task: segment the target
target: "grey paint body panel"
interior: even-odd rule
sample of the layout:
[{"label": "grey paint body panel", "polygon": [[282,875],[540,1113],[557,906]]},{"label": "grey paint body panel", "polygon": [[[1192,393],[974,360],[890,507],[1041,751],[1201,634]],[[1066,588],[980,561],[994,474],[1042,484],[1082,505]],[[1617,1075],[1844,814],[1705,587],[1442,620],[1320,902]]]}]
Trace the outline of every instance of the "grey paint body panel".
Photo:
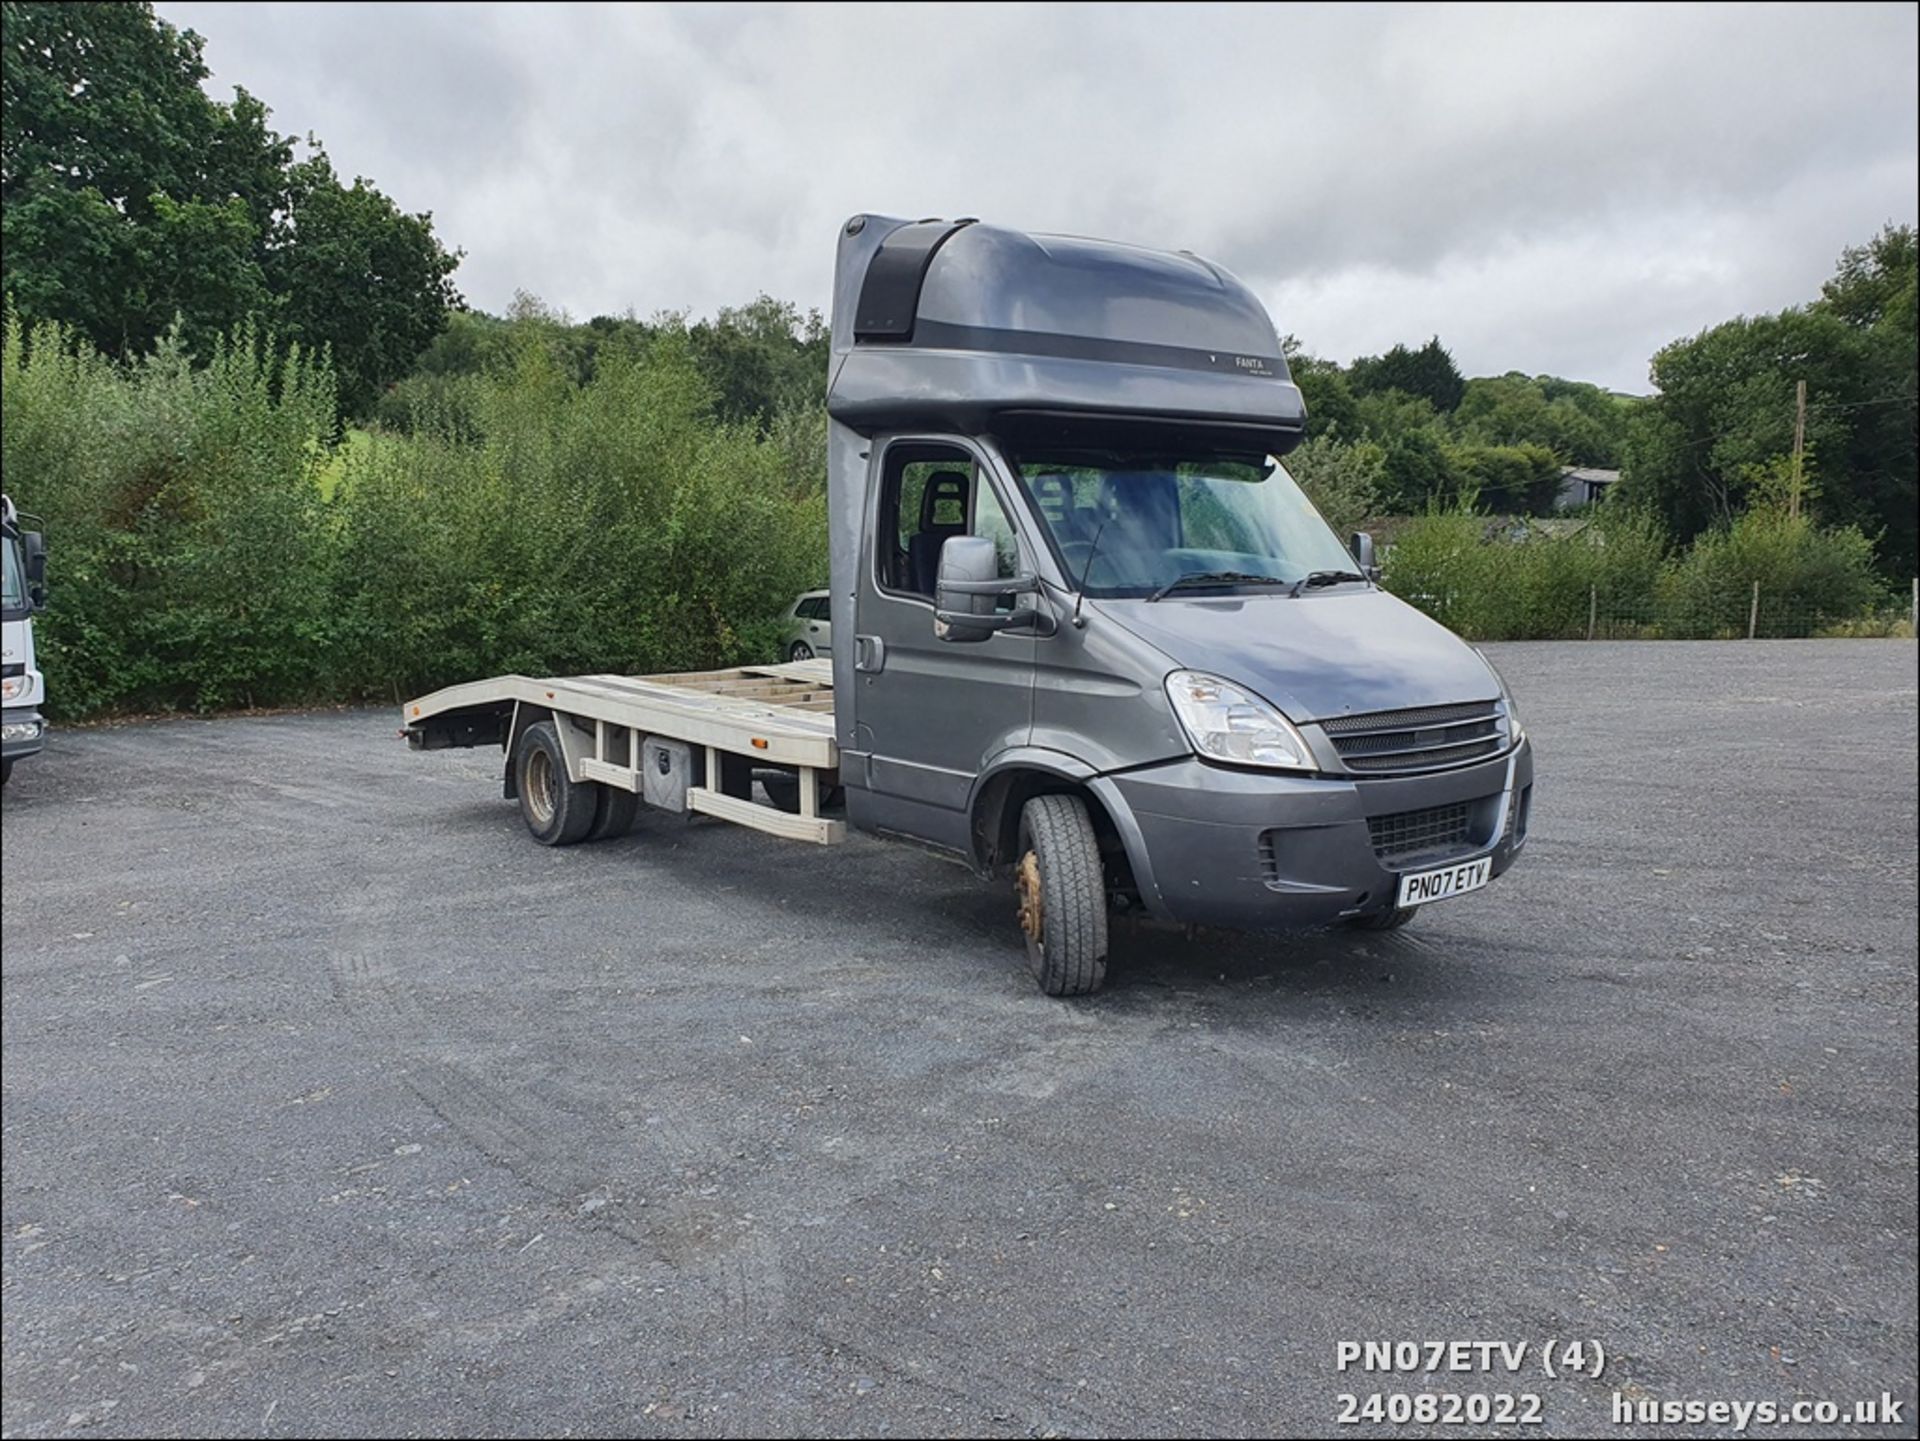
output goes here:
[{"label": "grey paint body panel", "polygon": [[1499,685],[1482,659],[1442,625],[1384,590],[1353,584],[1290,597],[1283,592],[1208,597],[1194,595],[1162,601],[1111,599],[1086,603],[1183,667],[1215,674],[1252,688],[1298,723],[1341,715],[1499,698]]},{"label": "grey paint body panel", "polygon": [[[1415,777],[1369,778],[1226,769],[1199,761],[1164,692],[1170,670],[1203,669],[1260,693],[1303,727],[1317,755],[1338,763],[1315,721],[1348,714],[1499,699],[1501,686],[1478,654],[1420,612],[1367,584],[1293,597],[1280,593],[1085,601],[1076,622],[1074,592],[994,437],[1033,411],[1196,426],[1282,453],[1298,439],[1305,417],[1271,322],[1256,297],[1225,271],[1193,256],[967,224],[948,233],[925,264],[913,316],[890,308],[886,336],[855,340],[854,315],[872,257],[907,222],[862,216],[841,235],[835,282],[828,410],[835,731],[851,823],[983,859],[971,818],[996,779],[1018,770],[1085,787],[1111,820],[1144,905],[1162,917],[1251,928],[1317,925],[1392,904],[1394,874],[1374,852],[1367,818],[1466,802],[1475,816],[1475,843],[1504,871],[1520,847],[1503,822],[1533,766],[1525,743],[1491,760]],[[873,544],[885,447],[904,438],[963,446],[997,493],[1040,590],[1029,600],[1055,622],[1049,636],[1002,634],[971,644],[936,640],[931,604],[882,591],[874,576]],[[929,227],[903,238],[922,246]]]},{"label": "grey paint body panel", "polygon": [[863,432],[917,425],[988,431],[996,414],[1035,410],[1192,418],[1262,429],[1276,451],[1297,442],[1305,423],[1304,403],[1290,376],[1273,325],[1257,298],[1231,275],[1201,259],[1074,237],[1033,236],[978,223],[957,230],[932,254],[919,297],[919,324],[909,340],[855,343],[854,318],[866,270],[888,236],[906,222],[865,216],[858,231],[842,235],[833,302],[830,416]]}]

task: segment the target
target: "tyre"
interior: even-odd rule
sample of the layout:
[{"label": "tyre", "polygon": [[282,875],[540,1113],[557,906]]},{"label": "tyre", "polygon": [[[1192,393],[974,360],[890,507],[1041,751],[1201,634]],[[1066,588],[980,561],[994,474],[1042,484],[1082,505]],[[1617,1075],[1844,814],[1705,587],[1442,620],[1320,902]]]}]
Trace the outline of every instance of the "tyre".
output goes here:
[{"label": "tyre", "polygon": [[1405,907],[1353,918],[1346,923],[1352,929],[1371,931],[1388,931],[1398,929],[1406,925],[1414,918],[1417,908]]},{"label": "tyre", "polygon": [[515,753],[517,789],[523,818],[530,833],[540,844],[552,846],[571,845],[585,839],[595,820],[600,786],[591,783],[577,784],[571,781],[553,720],[531,724],[522,734]]},{"label": "tyre", "polygon": [[[756,777],[765,792],[770,804],[789,814],[799,814],[799,782],[797,776],[782,771],[764,770],[756,773]],[[844,804],[844,788],[836,785],[822,788],[819,794],[819,808],[823,811],[834,809]]]},{"label": "tyre", "polygon": [[3,785],[10,780],[13,765],[12,761],[0,762],[0,785]]},{"label": "tyre", "polygon": [[593,820],[585,839],[589,842],[616,839],[626,835],[631,829],[639,810],[639,797],[632,791],[604,784],[596,784],[594,788],[598,791]]},{"label": "tyre", "polygon": [[797,662],[813,659],[815,653],[811,647],[805,640],[794,642],[788,650],[788,661]]},{"label": "tyre", "polygon": [[1056,794],[1034,797],[1021,811],[1015,881],[1018,918],[1024,935],[1030,969],[1043,992],[1055,997],[1094,993],[1104,982],[1108,948],[1106,889],[1099,846],[1084,801],[1077,796]]}]

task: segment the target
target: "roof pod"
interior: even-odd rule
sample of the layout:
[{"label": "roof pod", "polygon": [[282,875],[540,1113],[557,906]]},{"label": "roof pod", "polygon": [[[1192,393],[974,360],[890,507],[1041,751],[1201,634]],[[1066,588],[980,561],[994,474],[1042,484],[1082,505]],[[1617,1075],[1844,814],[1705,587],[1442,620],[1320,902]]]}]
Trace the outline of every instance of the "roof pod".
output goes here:
[{"label": "roof pod", "polygon": [[1271,321],[1259,300],[1237,278],[1200,257],[1076,237],[1028,234],[972,221],[917,221],[857,215],[842,229],[835,277],[829,412],[861,432],[925,425],[981,431],[1041,415],[1174,422],[1284,451],[1301,439],[1306,414]]}]

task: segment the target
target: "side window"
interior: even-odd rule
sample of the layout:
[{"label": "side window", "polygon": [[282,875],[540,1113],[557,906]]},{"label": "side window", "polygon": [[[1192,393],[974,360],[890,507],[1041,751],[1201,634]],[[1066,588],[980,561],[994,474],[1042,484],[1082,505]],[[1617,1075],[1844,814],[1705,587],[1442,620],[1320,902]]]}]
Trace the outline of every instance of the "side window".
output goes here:
[{"label": "side window", "polygon": [[882,588],[934,600],[941,547],[949,537],[970,534],[986,537],[994,541],[1000,576],[1011,577],[1019,571],[1016,535],[996,494],[964,450],[936,444],[896,446],[888,452],[880,497],[875,565]]},{"label": "side window", "polygon": [[946,445],[900,445],[888,450],[879,507],[875,565],[883,588],[933,599],[941,544],[950,536],[966,534],[974,477],[972,458],[967,452]]}]

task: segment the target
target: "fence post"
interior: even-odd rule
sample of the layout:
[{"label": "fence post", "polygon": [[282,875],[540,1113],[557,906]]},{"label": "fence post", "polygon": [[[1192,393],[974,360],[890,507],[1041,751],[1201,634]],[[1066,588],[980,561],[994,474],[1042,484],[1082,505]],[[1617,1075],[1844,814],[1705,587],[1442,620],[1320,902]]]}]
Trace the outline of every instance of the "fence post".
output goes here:
[{"label": "fence post", "polygon": [[1753,584],[1749,623],[1748,640],[1756,639],[1758,611],[1760,600],[1760,582],[1756,579]]},{"label": "fence post", "polygon": [[1912,599],[1910,611],[1910,626],[1916,635],[1920,635],[1920,578],[1916,578],[1912,583]]},{"label": "fence post", "polygon": [[1597,617],[1597,586],[1590,586],[1589,624],[1587,630],[1587,640],[1591,641],[1595,639]]}]

